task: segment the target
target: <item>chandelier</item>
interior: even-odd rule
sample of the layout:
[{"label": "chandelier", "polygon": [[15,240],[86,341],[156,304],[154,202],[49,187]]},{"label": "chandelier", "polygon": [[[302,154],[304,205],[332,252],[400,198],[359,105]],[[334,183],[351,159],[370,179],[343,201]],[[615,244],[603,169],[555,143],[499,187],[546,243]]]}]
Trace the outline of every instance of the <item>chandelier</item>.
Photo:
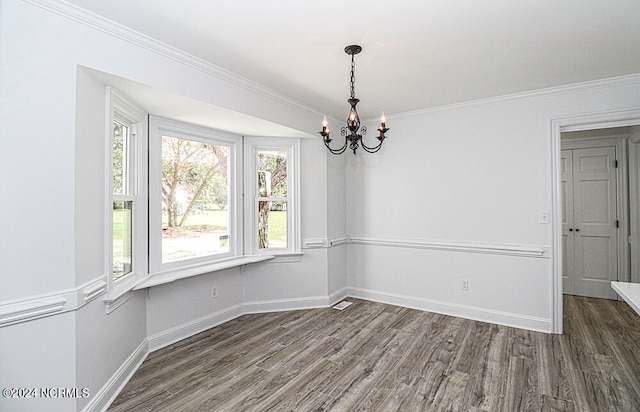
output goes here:
[{"label": "chandelier", "polygon": [[345,52],[351,56],[350,89],[350,97],[347,101],[351,106],[347,120],[347,125],[341,128],[341,135],[345,137],[345,141],[342,147],[335,149],[330,147],[331,138],[326,117],[323,120],[322,127],[322,131],[318,133],[322,136],[324,144],[332,154],[339,155],[346,151],[347,147],[352,150],[355,156],[357,149],[361,146],[367,153],[374,153],[379,151],[385,138],[385,134],[389,129],[385,127],[385,118],[384,113],[382,114],[380,127],[377,129],[379,133],[377,145],[370,147],[365,144],[362,138],[367,132],[366,126],[360,126],[360,119],[356,109],[359,99],[355,98],[355,65],[354,56],[362,51],[362,47],[358,45],[350,45],[345,47]]}]

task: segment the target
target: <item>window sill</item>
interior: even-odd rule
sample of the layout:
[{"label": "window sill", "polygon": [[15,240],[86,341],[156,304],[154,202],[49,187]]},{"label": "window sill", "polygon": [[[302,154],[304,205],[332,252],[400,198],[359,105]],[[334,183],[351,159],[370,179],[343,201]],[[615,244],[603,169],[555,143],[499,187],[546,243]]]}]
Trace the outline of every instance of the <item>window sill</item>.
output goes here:
[{"label": "window sill", "polygon": [[134,288],[140,281],[133,278],[128,279],[124,279],[122,283],[118,283],[114,289],[104,295],[103,300],[106,306],[106,310],[107,314],[109,314],[129,300],[132,296],[131,292]]},{"label": "window sill", "polygon": [[275,255],[249,255],[232,258],[206,265],[184,268],[178,270],[150,275],[134,286],[132,290],[138,290],[151,287],[173,282],[177,280],[240,266],[274,259]]},{"label": "window sill", "polygon": [[268,262],[270,263],[281,263],[300,262],[304,253],[300,252],[296,252],[294,253],[289,253],[273,254],[274,258],[273,259]]}]

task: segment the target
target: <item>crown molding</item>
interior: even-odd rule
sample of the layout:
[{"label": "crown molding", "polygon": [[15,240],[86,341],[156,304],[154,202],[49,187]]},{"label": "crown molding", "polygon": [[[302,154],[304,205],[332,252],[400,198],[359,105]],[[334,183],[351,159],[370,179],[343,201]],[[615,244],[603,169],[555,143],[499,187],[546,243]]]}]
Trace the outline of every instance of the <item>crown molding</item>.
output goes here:
[{"label": "crown molding", "polygon": [[386,114],[387,120],[415,117],[429,114],[483,106],[506,102],[556,96],[580,92],[584,92],[615,87],[638,84],[640,83],[640,73],[627,75],[576,83],[534,90],[469,101],[399,113],[393,114]]},{"label": "crown molding", "polygon": [[216,65],[163,42],[75,5],[62,0],[22,0],[22,1],[86,26],[116,38],[127,42],[195,69],[249,91],[285,105],[300,112],[316,116],[321,116],[320,112],[292,98],[231,72]]}]

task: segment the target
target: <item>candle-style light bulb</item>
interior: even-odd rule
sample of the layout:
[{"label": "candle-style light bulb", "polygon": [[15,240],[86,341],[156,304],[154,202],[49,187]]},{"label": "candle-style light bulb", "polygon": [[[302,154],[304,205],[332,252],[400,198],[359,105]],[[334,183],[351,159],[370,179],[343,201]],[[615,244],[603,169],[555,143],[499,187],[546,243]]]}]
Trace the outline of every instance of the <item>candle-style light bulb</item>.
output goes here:
[{"label": "candle-style light bulb", "polygon": [[326,136],[329,134],[328,123],[326,116],[323,117],[322,126],[322,130],[321,134],[324,136]]},{"label": "candle-style light bulb", "polygon": [[384,129],[385,128],[386,118],[384,112],[382,112],[381,119],[381,129]]}]

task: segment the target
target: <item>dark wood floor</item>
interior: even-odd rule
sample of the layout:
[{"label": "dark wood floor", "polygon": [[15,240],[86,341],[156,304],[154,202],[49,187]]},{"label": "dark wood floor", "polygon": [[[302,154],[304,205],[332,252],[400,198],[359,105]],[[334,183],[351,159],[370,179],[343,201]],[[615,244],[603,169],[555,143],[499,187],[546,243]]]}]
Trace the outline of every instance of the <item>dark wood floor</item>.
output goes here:
[{"label": "dark wood floor", "polygon": [[387,411],[640,411],[640,317],[623,302],[564,296],[564,335],[550,335],[354,299],[354,304],[345,310],[321,309],[251,315],[247,315],[151,353],[112,405],[110,411],[353,411],[364,410]]}]

